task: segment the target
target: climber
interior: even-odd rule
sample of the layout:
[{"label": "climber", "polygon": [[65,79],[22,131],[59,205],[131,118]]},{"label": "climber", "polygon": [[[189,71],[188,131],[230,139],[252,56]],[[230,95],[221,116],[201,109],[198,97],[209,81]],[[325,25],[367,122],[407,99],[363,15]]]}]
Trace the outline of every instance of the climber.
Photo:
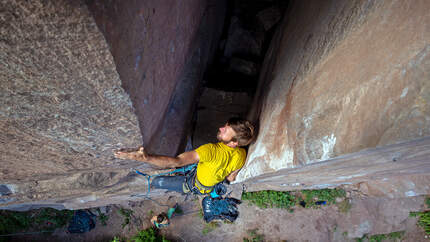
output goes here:
[{"label": "climber", "polygon": [[167,214],[163,212],[158,215],[152,217],[150,221],[156,228],[163,228],[167,227],[170,223],[170,219],[178,207],[178,206],[177,202],[174,207],[168,209]]},{"label": "climber", "polygon": [[137,151],[119,150],[114,153],[116,158],[137,160],[144,162],[163,168],[169,168],[180,167],[196,163],[198,167],[186,176],[157,177],[152,181],[151,186],[157,188],[162,188],[185,193],[206,194],[210,193],[217,184],[226,180],[228,183],[234,181],[239,171],[245,163],[246,151],[242,147],[247,145],[253,140],[254,132],[254,127],[249,121],[239,118],[230,118],[224,126],[220,127],[217,135],[218,143],[211,143],[203,145],[194,150],[183,153],[175,157],[148,154],[142,146]]}]

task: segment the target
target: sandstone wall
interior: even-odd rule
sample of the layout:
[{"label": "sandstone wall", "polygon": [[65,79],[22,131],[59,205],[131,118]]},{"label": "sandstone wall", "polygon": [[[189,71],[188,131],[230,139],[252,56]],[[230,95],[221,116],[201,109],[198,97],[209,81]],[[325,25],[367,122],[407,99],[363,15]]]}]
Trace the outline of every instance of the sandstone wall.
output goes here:
[{"label": "sandstone wall", "polygon": [[426,137],[420,139],[379,147],[364,150],[350,154],[341,155],[331,159],[296,168],[282,169],[278,171],[264,174],[247,180],[242,184],[234,184],[240,192],[242,186],[245,186],[247,191],[270,190],[291,190],[331,188],[342,186],[353,193],[360,193],[365,196],[394,197],[409,197],[413,196],[426,195],[430,193],[430,164],[429,160],[430,152],[430,137]]},{"label": "sandstone wall", "polygon": [[142,135],[144,146],[152,153],[168,155],[175,155],[184,151],[186,138],[188,134],[197,95],[204,71],[218,43],[223,25],[225,13],[225,1],[212,0],[208,1],[193,0],[187,1],[163,0],[151,0],[147,1],[127,1],[127,5],[120,1],[87,1],[100,29],[108,42],[125,90],[129,93],[137,114]]},{"label": "sandstone wall", "polygon": [[[258,120],[260,126],[258,139],[250,148],[246,166],[238,175],[238,180],[242,181],[248,178],[286,168],[294,168],[369,148],[383,146],[430,135],[430,1],[292,1],[282,25],[275,36],[267,54],[260,78],[260,85],[251,118]],[[363,169],[358,171],[364,174],[370,170]]]},{"label": "sandstone wall", "polygon": [[121,147],[134,147],[142,143],[137,121],[129,98],[122,88],[109,48],[84,3],[79,1],[18,1],[2,1],[0,16],[0,152],[0,207],[11,207],[15,204],[53,204],[58,207],[72,207],[87,206],[86,202],[114,196],[126,191],[133,186],[121,181],[130,177],[130,167],[135,167],[136,163],[120,162],[113,157],[112,150]]}]

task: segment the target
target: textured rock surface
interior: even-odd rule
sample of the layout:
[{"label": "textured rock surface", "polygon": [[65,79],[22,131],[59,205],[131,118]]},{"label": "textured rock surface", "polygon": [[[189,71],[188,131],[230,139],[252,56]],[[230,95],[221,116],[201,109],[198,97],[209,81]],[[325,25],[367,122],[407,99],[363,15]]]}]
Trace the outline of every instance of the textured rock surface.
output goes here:
[{"label": "textured rock surface", "polygon": [[[113,160],[112,148],[137,146],[143,142],[153,152],[172,155],[180,151],[186,136],[198,83],[209,60],[222,23],[224,3],[192,1],[186,3],[157,1],[135,1],[126,6],[119,2],[88,2],[109,44],[108,48],[83,2],[57,1],[9,1],[3,3],[0,18],[0,118],[1,165],[0,170],[0,207],[12,209],[24,209],[46,205],[59,208],[80,208],[137,199],[147,191],[146,179],[135,174],[132,169],[142,163]],[[429,192],[428,144],[420,145],[418,150],[406,143],[398,146],[407,159],[390,166],[389,154],[374,153],[370,160],[349,156],[346,164],[334,161],[318,162],[368,148],[387,145],[430,135],[429,97],[430,2],[422,0],[410,5],[407,1],[330,1],[292,2],[289,13],[275,37],[264,64],[256,105],[251,117],[259,117],[260,134],[255,144],[251,146],[247,165],[238,177],[239,181],[264,173],[315,163],[320,166],[305,167],[301,170],[284,170],[251,180],[250,189],[294,189],[300,187],[315,188],[348,183],[356,184],[358,190],[366,194],[392,196],[413,196]],[[229,56],[240,54],[260,55],[264,35],[255,36],[233,21],[225,53]],[[137,112],[143,139],[140,135],[130,101],[121,86],[109,49],[110,46],[125,88],[130,94]],[[243,42],[252,49],[235,49]],[[225,92],[226,99],[234,97]],[[146,170],[148,166],[138,167]]]},{"label": "textured rock surface", "polygon": [[[258,228],[259,233],[264,233],[266,241],[280,241],[284,240],[291,241],[338,241],[342,242],[349,241],[356,241],[365,234],[384,234],[396,231],[402,231],[407,230],[406,235],[402,241],[423,241],[424,236],[422,232],[420,235],[415,228],[415,220],[408,217],[410,211],[417,211],[422,205],[423,201],[423,197],[416,197],[393,200],[386,198],[372,198],[360,200],[353,200],[352,207],[346,214],[339,211],[336,206],[324,206],[320,209],[308,209],[298,208],[292,213],[284,209],[250,209],[246,203],[240,206],[240,216],[235,225],[241,228],[254,229]],[[241,229],[235,228],[231,229],[229,227],[225,233],[218,233],[218,240],[208,240],[212,241],[228,240],[227,234],[230,232],[234,234]],[[265,215],[270,213],[272,216]],[[240,236],[237,240],[241,240]],[[245,234],[242,238],[248,235]]]},{"label": "textured rock surface", "polygon": [[120,187],[130,187],[127,183],[121,183],[129,174],[130,167],[134,167],[137,163],[119,162],[113,158],[112,150],[124,146],[134,147],[141,144],[141,137],[129,97],[120,86],[120,80],[107,45],[85,5],[78,1],[15,1],[11,0],[2,2],[0,25],[1,38],[0,43],[0,183],[4,184],[1,189],[0,206],[7,206],[13,203],[37,203],[43,201],[61,207],[68,200],[77,200],[70,207],[75,207],[86,202],[83,196],[90,197],[94,202],[100,197],[107,197],[121,194]]},{"label": "textured rock surface", "polygon": [[[352,153],[367,148],[386,145],[430,135],[430,74],[430,13],[430,1],[417,1],[413,4],[403,1],[313,1],[309,2],[293,1],[279,31],[272,44],[279,44],[280,49],[270,48],[266,58],[260,80],[263,84],[256,96],[261,98],[260,106],[256,105],[252,118],[261,114],[259,120],[260,126],[258,140],[250,148],[246,168],[239,173],[238,180],[244,180],[252,176],[285,168],[299,167],[303,165],[321,161],[344,154]],[[359,172],[372,172],[372,169]],[[430,172],[428,168],[421,172]]]},{"label": "textured rock surface", "polygon": [[194,107],[194,102],[203,73],[221,34],[225,13],[225,1],[205,1],[195,0],[183,2],[179,1],[167,1],[151,0],[149,1],[130,1],[125,4],[121,1],[88,1],[97,23],[108,42],[125,90],[128,92],[136,110],[143,139],[143,143],[149,152],[168,155],[175,155],[183,150]]},{"label": "textured rock surface", "polygon": [[[354,190],[358,191],[369,196],[397,198],[430,194],[430,163],[428,158],[430,155],[430,136],[422,139],[381,147],[374,148],[358,152],[337,157],[329,160],[298,168],[291,169],[282,169],[273,173],[269,173],[250,179],[245,182],[248,191],[263,190],[281,190],[314,189],[331,188],[342,185],[350,186]],[[243,184],[236,184],[240,186]]]}]

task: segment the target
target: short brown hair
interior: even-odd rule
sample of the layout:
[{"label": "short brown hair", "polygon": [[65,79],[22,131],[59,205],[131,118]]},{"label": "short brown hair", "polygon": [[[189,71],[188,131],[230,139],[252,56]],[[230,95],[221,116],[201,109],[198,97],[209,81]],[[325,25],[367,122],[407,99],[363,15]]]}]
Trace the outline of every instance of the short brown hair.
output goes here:
[{"label": "short brown hair", "polygon": [[162,223],[166,218],[167,220],[167,214],[163,212],[157,216],[157,223]]},{"label": "short brown hair", "polygon": [[232,138],[233,143],[234,142],[238,142],[238,146],[245,146],[251,143],[254,137],[254,126],[248,121],[244,119],[236,117],[235,117],[228,119],[228,125],[235,131],[236,135],[236,136]]}]

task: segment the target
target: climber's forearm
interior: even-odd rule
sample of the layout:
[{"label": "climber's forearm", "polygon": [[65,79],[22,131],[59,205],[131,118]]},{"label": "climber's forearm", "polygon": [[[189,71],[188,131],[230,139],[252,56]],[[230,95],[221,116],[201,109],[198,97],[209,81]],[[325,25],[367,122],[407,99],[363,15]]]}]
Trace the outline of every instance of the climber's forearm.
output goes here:
[{"label": "climber's forearm", "polygon": [[156,166],[157,166],[161,168],[172,168],[181,166],[181,163],[179,158],[177,157],[172,157],[156,155],[148,155],[146,159],[139,160]]},{"label": "climber's forearm", "polygon": [[176,157],[163,156],[159,155],[147,155],[147,158],[145,162],[155,165],[162,168],[170,168],[179,167],[199,162],[199,157],[196,151],[189,151],[181,154]]},{"label": "climber's forearm", "polygon": [[199,157],[196,151],[189,151],[181,154],[176,157],[163,156],[159,155],[147,155],[147,159],[144,162],[157,166],[161,168],[170,168],[179,167],[199,162]]},{"label": "climber's forearm", "polygon": [[185,152],[176,157],[163,156],[159,155],[151,155],[146,152],[142,146],[136,151],[119,150],[114,153],[115,157],[121,159],[128,159],[133,160],[140,161],[157,166],[161,168],[171,168],[183,166],[194,163],[196,163],[199,161],[199,157],[196,151],[191,151]]}]

